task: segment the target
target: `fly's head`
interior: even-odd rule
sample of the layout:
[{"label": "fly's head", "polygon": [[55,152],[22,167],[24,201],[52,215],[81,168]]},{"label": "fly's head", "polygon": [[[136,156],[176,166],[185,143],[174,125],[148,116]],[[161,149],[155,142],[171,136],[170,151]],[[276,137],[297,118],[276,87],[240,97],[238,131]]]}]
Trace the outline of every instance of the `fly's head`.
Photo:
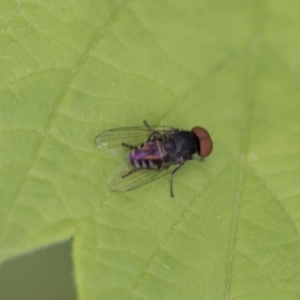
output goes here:
[{"label": "fly's head", "polygon": [[196,127],[192,128],[192,130],[193,134],[194,133],[198,140],[198,150],[198,155],[203,158],[209,156],[211,153],[213,149],[213,143],[207,130],[202,127]]}]

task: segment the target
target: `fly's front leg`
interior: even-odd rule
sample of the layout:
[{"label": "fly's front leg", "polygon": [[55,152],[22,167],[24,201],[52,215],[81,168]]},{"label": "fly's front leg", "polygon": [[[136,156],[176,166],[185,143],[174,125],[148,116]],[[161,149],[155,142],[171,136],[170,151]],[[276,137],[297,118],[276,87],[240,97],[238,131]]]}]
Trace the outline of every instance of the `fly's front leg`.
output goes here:
[{"label": "fly's front leg", "polygon": [[172,198],[174,197],[173,188],[173,177],[176,172],[185,164],[183,163],[180,165],[171,172],[170,185],[170,193]]}]

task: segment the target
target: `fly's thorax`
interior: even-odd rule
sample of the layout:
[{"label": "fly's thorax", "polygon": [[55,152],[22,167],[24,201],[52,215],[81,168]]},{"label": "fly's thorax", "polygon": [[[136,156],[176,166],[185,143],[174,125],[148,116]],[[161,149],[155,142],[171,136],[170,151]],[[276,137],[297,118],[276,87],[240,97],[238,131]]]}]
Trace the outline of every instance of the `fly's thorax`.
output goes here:
[{"label": "fly's thorax", "polygon": [[176,146],[176,142],[174,138],[172,137],[173,138],[169,138],[164,141],[163,144],[165,151],[170,154],[171,153],[175,153],[177,150]]},{"label": "fly's thorax", "polygon": [[176,153],[176,156],[181,157],[187,158],[188,159],[192,157],[192,155],[198,151],[198,140],[194,133],[189,131],[181,131],[174,134],[173,138],[165,142],[165,147]]}]

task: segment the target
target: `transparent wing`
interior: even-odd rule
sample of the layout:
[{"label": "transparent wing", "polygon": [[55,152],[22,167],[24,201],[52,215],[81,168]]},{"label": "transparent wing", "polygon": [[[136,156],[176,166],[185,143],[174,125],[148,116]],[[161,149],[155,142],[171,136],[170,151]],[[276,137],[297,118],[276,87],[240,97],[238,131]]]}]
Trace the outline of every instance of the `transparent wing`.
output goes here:
[{"label": "transparent wing", "polygon": [[137,169],[132,166],[128,163],[120,166],[116,171],[110,178],[108,182],[108,186],[111,190],[119,192],[123,192],[133,190],[160,178],[166,175],[171,173],[171,172],[180,165],[177,164],[171,165],[167,168],[161,168],[160,170],[154,169]]},{"label": "transparent wing", "polygon": [[145,142],[149,137],[153,131],[157,131],[163,134],[171,130],[174,130],[175,128],[168,126],[155,126],[151,127],[143,126],[137,126],[133,127],[116,128],[104,131],[97,135],[95,139],[95,143],[98,148],[106,150],[115,150],[117,151],[129,149],[123,146],[122,147],[122,143],[126,143],[126,144],[134,147],[139,145]]}]

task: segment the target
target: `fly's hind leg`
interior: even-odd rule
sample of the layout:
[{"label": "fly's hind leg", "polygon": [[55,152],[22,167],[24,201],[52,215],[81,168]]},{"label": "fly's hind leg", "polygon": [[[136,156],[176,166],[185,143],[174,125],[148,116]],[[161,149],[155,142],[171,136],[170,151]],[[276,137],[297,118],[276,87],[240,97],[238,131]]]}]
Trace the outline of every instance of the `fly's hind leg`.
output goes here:
[{"label": "fly's hind leg", "polygon": [[144,123],[145,127],[151,131],[152,131],[152,132],[148,139],[147,140],[147,141],[154,140],[161,138],[162,138],[162,134],[158,131],[156,131],[150,126],[146,120],[144,120]]},{"label": "fly's hind leg", "polygon": [[160,139],[162,138],[162,134],[160,132],[156,131],[154,131],[154,133],[153,131],[149,137],[148,136],[147,142],[150,141]]},{"label": "fly's hind leg", "polygon": [[176,172],[184,165],[184,163],[180,165],[171,172],[170,183],[170,193],[172,198],[174,197],[173,188],[173,177]]},{"label": "fly's hind leg", "polygon": [[148,123],[145,119],[143,122],[146,128],[147,127],[149,130],[153,131],[153,129]]},{"label": "fly's hind leg", "polygon": [[121,146],[122,146],[126,147],[130,149],[135,149],[136,147],[123,142],[122,141]]},{"label": "fly's hind leg", "polygon": [[141,170],[142,169],[133,169],[131,170],[127,173],[121,176],[121,178],[124,178],[136,172],[137,171]]}]

